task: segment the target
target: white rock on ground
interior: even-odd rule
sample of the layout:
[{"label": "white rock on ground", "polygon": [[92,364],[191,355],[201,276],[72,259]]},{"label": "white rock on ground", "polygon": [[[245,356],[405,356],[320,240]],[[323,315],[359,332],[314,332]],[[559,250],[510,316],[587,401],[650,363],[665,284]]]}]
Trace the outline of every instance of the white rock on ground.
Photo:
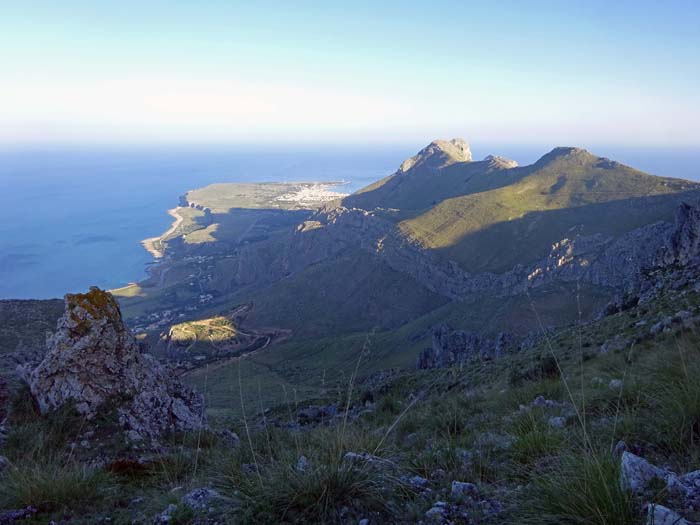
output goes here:
[{"label": "white rock on ground", "polygon": [[688,521],[681,517],[680,515],[668,508],[658,504],[649,504],[647,508],[647,525],[690,525]]},{"label": "white rock on ground", "polygon": [[621,462],[620,483],[622,488],[637,493],[643,493],[651,481],[655,479],[659,479],[665,482],[667,474],[664,470],[651,464],[642,458],[626,451],[622,455]]}]

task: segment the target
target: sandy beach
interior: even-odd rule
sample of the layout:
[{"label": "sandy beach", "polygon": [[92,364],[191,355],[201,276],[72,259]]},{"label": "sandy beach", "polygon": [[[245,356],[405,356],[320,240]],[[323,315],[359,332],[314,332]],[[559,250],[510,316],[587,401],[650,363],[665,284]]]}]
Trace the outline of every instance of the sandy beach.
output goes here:
[{"label": "sandy beach", "polygon": [[174,220],[170,228],[160,236],[144,239],[141,243],[144,248],[156,259],[162,258],[164,254],[160,247],[160,242],[175,232],[182,222],[183,218],[178,212],[180,208],[176,207],[168,210],[168,214],[172,216]]}]

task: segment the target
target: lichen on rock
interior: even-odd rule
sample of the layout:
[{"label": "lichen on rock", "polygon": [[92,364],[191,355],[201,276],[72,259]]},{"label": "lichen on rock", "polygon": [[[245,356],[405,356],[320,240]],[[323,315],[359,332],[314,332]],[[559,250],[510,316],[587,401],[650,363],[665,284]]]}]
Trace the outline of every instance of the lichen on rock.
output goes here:
[{"label": "lichen on rock", "polygon": [[167,432],[188,430],[201,427],[203,423],[203,406],[201,398],[183,386],[170,370],[150,355],[142,353],[135,338],[124,324],[118,304],[109,292],[93,287],[85,294],[69,294],[65,296],[65,312],[57,324],[57,331],[47,339],[47,354],[38,366],[26,374],[27,383],[42,413],[49,412],[71,403],[79,413],[90,420],[103,411],[116,407],[119,423],[130,441],[156,440]]}]

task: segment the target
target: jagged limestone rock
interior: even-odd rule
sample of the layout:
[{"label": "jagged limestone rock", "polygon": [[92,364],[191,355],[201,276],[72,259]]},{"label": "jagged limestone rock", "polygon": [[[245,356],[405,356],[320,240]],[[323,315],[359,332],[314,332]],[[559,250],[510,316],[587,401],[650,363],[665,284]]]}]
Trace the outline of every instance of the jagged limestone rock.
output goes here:
[{"label": "jagged limestone rock", "polygon": [[700,258],[700,207],[682,203],[679,207],[676,214],[675,228],[670,234],[667,240],[664,252],[661,258],[661,263],[670,264],[678,264],[684,266],[698,263]]},{"label": "jagged limestone rock", "polygon": [[653,480],[657,479],[666,482],[667,472],[660,468],[653,465],[642,458],[629,452],[624,451],[621,458],[620,475],[620,485],[624,489],[637,494],[643,494]]},{"label": "jagged limestone rock", "polygon": [[403,162],[399,168],[398,172],[403,173],[407,172],[415,167],[423,165],[432,168],[437,169],[456,162],[470,162],[472,158],[470,146],[464,139],[458,138],[450,140],[435,140],[416,154]]},{"label": "jagged limestone rock", "polygon": [[8,414],[9,396],[9,389],[7,384],[5,380],[0,376],[0,425],[1,427]]},{"label": "jagged limestone rock", "polygon": [[476,360],[490,360],[500,358],[513,348],[514,344],[513,336],[507,332],[500,332],[495,341],[474,333],[470,333],[460,330],[455,330],[448,325],[441,325],[433,328],[432,346],[422,351],[418,358],[417,367],[419,369],[448,367]]},{"label": "jagged limestone rock", "polygon": [[518,165],[517,161],[502,156],[494,155],[489,155],[483,159],[488,163],[491,168],[500,170],[507,169],[511,169],[519,166]]},{"label": "jagged limestone rock", "polygon": [[122,427],[131,441],[154,440],[168,432],[199,428],[202,424],[202,399],[181,385],[168,369],[151,356],[140,352],[138,343],[123,322],[119,306],[111,294],[94,287],[86,294],[69,294],[65,296],[65,312],[58,322],[56,331],[47,341],[48,351],[42,362],[25,377],[42,413],[48,412],[70,403],[86,418],[92,419],[102,411],[115,407]]},{"label": "jagged limestone rock", "polygon": [[647,508],[647,525],[690,525],[690,523],[672,510],[660,504],[650,504]]}]

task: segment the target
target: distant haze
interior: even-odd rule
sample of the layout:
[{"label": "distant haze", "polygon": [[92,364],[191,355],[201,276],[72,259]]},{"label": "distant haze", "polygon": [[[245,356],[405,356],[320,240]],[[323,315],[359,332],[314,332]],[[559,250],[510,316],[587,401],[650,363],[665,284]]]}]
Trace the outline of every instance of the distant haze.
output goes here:
[{"label": "distant haze", "polygon": [[628,145],[697,146],[700,142],[700,3],[692,0],[555,2],[546,0],[462,2],[204,2],[109,0],[99,2],[38,0],[30,2],[4,2],[0,22],[0,143],[105,143],[210,142],[397,143],[463,135],[488,142],[567,144],[611,143]]}]

